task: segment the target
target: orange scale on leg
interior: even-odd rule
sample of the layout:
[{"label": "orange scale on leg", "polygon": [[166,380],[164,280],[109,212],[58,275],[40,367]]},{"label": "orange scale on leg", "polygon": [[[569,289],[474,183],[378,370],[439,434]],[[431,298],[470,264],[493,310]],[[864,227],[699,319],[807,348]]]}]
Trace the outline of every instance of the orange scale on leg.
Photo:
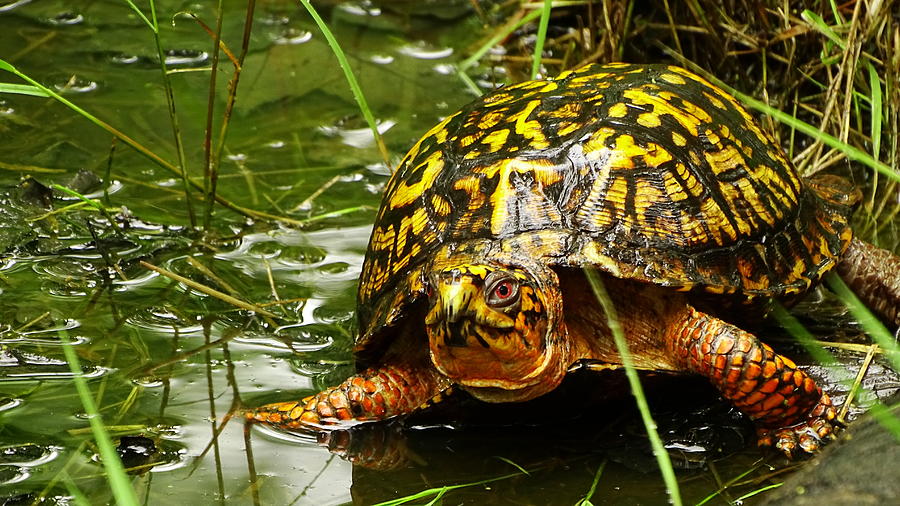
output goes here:
[{"label": "orange scale on leg", "polygon": [[321,417],[327,418],[336,416],[333,410],[331,405],[324,401],[321,401],[317,403],[314,411],[318,412]]},{"label": "orange scale on leg", "polygon": [[766,394],[758,391],[754,391],[754,392],[747,396],[742,402],[746,405],[751,406],[756,404],[762,401],[766,398]]},{"label": "orange scale on leg", "polygon": [[724,355],[717,355],[715,358],[715,368],[721,373],[725,368],[727,364],[727,357]]},{"label": "orange scale on leg", "polygon": [[783,396],[777,393],[770,396],[762,402],[762,410],[767,411],[773,410],[777,406],[781,405],[785,400]]},{"label": "orange scale on leg", "polygon": [[788,383],[778,390],[779,393],[783,395],[787,398],[793,397],[792,395],[794,392],[796,387],[792,384]]},{"label": "orange scale on leg", "polygon": [[749,393],[754,392],[757,388],[758,382],[754,380],[746,380],[742,382],[739,388],[740,392]]},{"label": "orange scale on leg", "polygon": [[783,416],[786,420],[794,417],[798,414],[799,410],[799,406],[797,406],[791,402],[794,399],[789,399],[787,402],[789,403],[789,407],[784,410]]},{"label": "orange scale on leg", "polygon": [[346,395],[342,392],[338,390],[335,390],[328,395],[328,402],[335,408],[339,410],[349,408],[349,402]]},{"label": "orange scale on leg", "polygon": [[806,379],[805,377],[803,384],[803,388],[805,392],[810,393],[814,392],[818,390],[818,388],[814,381],[811,378],[807,377]]},{"label": "orange scale on leg", "polygon": [[716,349],[716,353],[721,355],[725,355],[731,352],[735,345],[734,339],[725,337],[727,338],[720,338]]},{"label": "orange scale on leg", "polygon": [[778,379],[770,379],[763,384],[759,389],[759,393],[760,392],[768,394],[775,392],[779,384]]},{"label": "orange scale on leg", "polygon": [[734,385],[738,384],[739,380],[741,379],[742,373],[741,369],[737,368],[732,368],[728,373],[725,379],[725,385]]},{"label": "orange scale on leg", "polygon": [[748,364],[744,370],[744,374],[747,379],[754,379],[758,377],[762,374],[762,368],[756,363],[752,362]]}]

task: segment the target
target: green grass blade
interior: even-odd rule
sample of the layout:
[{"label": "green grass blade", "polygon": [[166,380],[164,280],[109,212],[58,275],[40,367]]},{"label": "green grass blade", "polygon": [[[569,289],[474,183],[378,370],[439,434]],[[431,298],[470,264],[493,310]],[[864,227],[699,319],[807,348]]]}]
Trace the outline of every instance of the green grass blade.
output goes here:
[{"label": "green grass blade", "polygon": [[81,108],[52,90],[44,86],[19,70],[8,62],[0,59],[0,70],[4,70],[11,73],[24,80],[42,92],[44,96],[52,98],[66,106],[78,114],[121,140],[140,153],[163,167],[180,174],[180,170],[172,164],[163,159],[130,137]]},{"label": "green grass blade", "polygon": [[724,84],[720,80],[717,84],[725,89],[751,108],[769,115],[781,122],[843,153],[850,159],[863,164],[873,169],[895,181],[900,182],[900,175],[887,165],[879,161],[867,153],[855,147],[841,141],[837,138],[819,130],[818,128],[770,106],[754,98]]},{"label": "green grass blade", "polygon": [[148,19],[138,7],[130,0],[123,0],[128,5],[148,27],[156,33],[158,33],[158,27]]},{"label": "green grass blade", "polygon": [[466,74],[464,70],[460,68],[457,69],[457,74],[460,79],[467,88],[476,96],[480,96],[483,91],[468,74]]},{"label": "green grass blade", "polygon": [[531,73],[531,79],[536,79],[540,69],[543,49],[544,47],[549,20],[550,15],[552,8],[552,0],[544,0],[543,8],[541,10],[541,15],[534,52]]},{"label": "green grass blade", "polygon": [[63,483],[66,489],[76,505],[81,506],[91,506],[91,502],[77,486],[67,472],[63,471],[61,474]]},{"label": "green grass blade", "polygon": [[831,272],[825,278],[827,285],[844,303],[868,335],[872,337],[879,346],[885,351],[884,355],[888,358],[894,370],[900,371],[900,348],[892,335],[882,323],[859,299],[839,276]]},{"label": "green grass blade", "polygon": [[7,83],[0,83],[0,93],[16,94],[21,95],[44,97],[49,97],[49,95],[41,89],[35,86]]},{"label": "green grass blade", "polygon": [[825,22],[821,16],[809,10],[804,10],[801,14],[801,18],[813,27],[831,41],[839,46],[842,50],[846,50],[846,42]]},{"label": "green grass blade", "polygon": [[524,16],[516,23],[507,26],[503,29],[499,31],[470,56],[461,62],[458,66],[460,70],[464,71],[473,66],[492,48],[508,37],[511,33],[525,24],[533,20],[542,14],[542,10],[535,10]]},{"label": "green grass blade", "polygon": [[781,482],[762,487],[758,489],[754,490],[743,495],[734,500],[734,504],[742,504],[744,500],[761,493],[769,490],[777,488],[783,485],[785,483]]},{"label": "green grass blade", "polygon": [[165,55],[159,33],[155,0],[149,0],[150,7],[153,36],[158,56],[161,74],[168,110],[174,143],[182,180],[186,208],[191,228],[196,227],[196,220],[191,195],[191,185],[188,178],[186,159],[178,117],[173,89],[166,64]]},{"label": "green grass blade", "polygon": [[892,412],[893,406],[886,406],[881,403],[876,403],[871,408],[869,412],[881,425],[883,427],[891,433],[898,442],[900,442],[900,419]]},{"label": "green grass blade", "polygon": [[[204,194],[208,196],[212,195],[212,180],[218,181],[219,159],[213,157],[212,135],[214,124],[214,116],[216,100],[216,91],[219,72],[219,59],[222,52],[221,37],[224,16],[223,9],[223,0],[218,0],[216,8],[216,26],[213,32],[213,46],[211,51],[212,59],[209,83],[207,89],[207,99],[206,122],[203,139],[204,163]],[[204,229],[210,230],[213,210],[214,200],[207,198],[207,204],[204,216]],[[195,18],[198,22],[202,24],[199,19]],[[236,74],[240,69],[235,69]],[[216,154],[220,153],[217,149]]]},{"label": "green grass blade", "polygon": [[518,464],[511,460],[507,458],[500,456],[496,456],[497,459],[510,465],[514,467],[524,474],[530,476],[530,472]]},{"label": "green grass blade", "polygon": [[319,15],[309,0],[300,0],[300,2],[309,13],[320,30],[338,61],[339,65],[343,71],[356,101],[365,119],[373,133],[376,143],[386,165],[390,167],[389,155],[382,138],[377,128],[377,124],[374,117],[356,78],[343,51],[327,25]]},{"label": "green grass blade", "polygon": [[106,470],[109,485],[118,505],[123,506],[135,506],[139,504],[129,477],[126,473],[112,441],[105,427],[100,414],[85,380],[78,356],[73,348],[73,344],[67,331],[61,330],[58,332],[66,360],[73,374],[73,382],[79,397],[87,415],[90,426],[99,450],[103,465]]},{"label": "green grass blade", "polygon": [[479,481],[427,489],[414,494],[375,504],[374,506],[397,506],[408,503],[415,500],[436,496],[435,499],[438,499],[448,492],[454,490],[468,487],[477,486],[507,479],[517,476],[522,476],[522,473],[513,473]]},{"label": "green grass blade", "polygon": [[801,344],[817,363],[829,365],[834,365],[837,361],[830,353],[815,342],[816,340],[812,334],[792,315],[787,310],[783,305],[776,303],[772,306],[772,317],[794,338]]},{"label": "green grass blade", "polygon": [[585,274],[597,299],[600,303],[607,317],[609,327],[625,368],[625,372],[648,435],[654,455],[666,486],[670,501],[673,506],[680,506],[682,503],[678,484],[670,458],[668,453],[663,445],[650,411],[622,329],[614,306],[597,272],[592,269],[584,269]]},{"label": "green grass blade", "polygon": [[596,491],[601,476],[606,464],[605,459],[598,467],[589,490],[585,496],[578,504],[578,506],[593,506],[591,500]]},{"label": "green grass blade", "polygon": [[875,159],[879,158],[881,143],[883,117],[882,94],[882,90],[878,72],[871,62],[866,61],[865,64],[868,72],[871,92],[871,97],[870,101],[871,107],[871,126],[872,154]]}]

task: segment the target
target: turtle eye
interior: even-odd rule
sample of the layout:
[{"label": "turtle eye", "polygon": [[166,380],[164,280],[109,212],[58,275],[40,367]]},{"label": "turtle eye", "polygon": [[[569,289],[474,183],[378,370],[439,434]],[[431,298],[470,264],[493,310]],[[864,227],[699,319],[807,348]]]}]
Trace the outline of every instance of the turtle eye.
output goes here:
[{"label": "turtle eye", "polygon": [[492,279],[488,278],[486,281],[487,290],[486,291],[486,302],[491,307],[500,309],[508,307],[518,302],[519,296],[519,284],[516,279],[507,275],[501,275]]}]

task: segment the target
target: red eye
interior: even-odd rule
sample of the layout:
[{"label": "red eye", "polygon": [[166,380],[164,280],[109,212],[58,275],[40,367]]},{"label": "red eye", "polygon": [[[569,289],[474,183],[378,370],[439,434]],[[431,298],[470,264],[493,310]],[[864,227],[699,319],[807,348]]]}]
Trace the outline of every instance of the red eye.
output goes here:
[{"label": "red eye", "polygon": [[485,293],[486,303],[491,307],[497,309],[505,309],[514,306],[519,300],[519,285],[518,280],[505,273],[495,271],[488,276],[485,281],[485,285],[486,289]]},{"label": "red eye", "polygon": [[497,299],[504,300],[508,298],[512,295],[513,291],[513,286],[511,281],[506,280],[498,283],[494,288],[494,295]]}]

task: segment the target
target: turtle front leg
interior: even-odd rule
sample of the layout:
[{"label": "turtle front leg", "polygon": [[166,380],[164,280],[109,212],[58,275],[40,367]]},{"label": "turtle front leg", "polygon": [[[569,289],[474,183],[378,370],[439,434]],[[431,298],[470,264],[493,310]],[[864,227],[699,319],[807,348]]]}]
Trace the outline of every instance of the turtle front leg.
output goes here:
[{"label": "turtle front leg", "polygon": [[809,454],[817,450],[822,439],[833,433],[836,413],[829,396],[823,392],[809,375],[798,369],[794,362],[786,357],[779,355],[753,335],[719,319],[688,306],[669,326],[667,336],[668,343],[679,368],[706,376],[721,394],[756,423],[760,446],[774,445],[789,457],[799,448]]},{"label": "turtle front leg", "polygon": [[357,422],[378,421],[413,412],[431,403],[439,401],[441,396],[451,385],[448,379],[433,369],[401,365],[388,365],[366,370],[349,378],[339,385],[326,389],[315,395],[296,401],[268,404],[248,411],[245,416],[251,420],[270,424],[283,429],[302,429],[313,430]]}]

